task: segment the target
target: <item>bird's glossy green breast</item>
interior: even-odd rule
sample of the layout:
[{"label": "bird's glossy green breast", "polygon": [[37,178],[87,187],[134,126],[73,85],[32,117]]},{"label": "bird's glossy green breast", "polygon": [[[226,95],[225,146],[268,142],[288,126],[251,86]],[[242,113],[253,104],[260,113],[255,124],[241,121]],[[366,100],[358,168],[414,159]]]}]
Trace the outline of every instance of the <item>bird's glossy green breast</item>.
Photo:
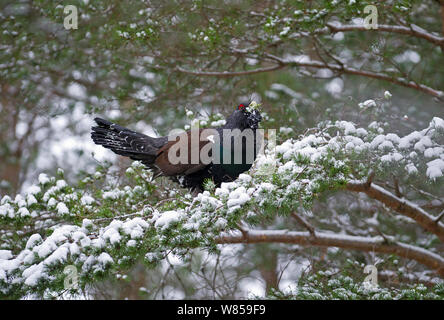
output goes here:
[{"label": "bird's glossy green breast", "polygon": [[[219,161],[220,165],[220,169],[226,174],[234,178],[236,178],[239,174],[244,172],[250,169],[253,163],[247,163],[247,158],[245,154],[245,147],[237,151],[234,147],[230,150],[224,150],[223,145],[220,145],[220,157]],[[236,151],[242,154],[241,162],[239,159],[236,159]],[[227,157],[226,153],[229,152],[230,154],[230,161],[226,161],[228,157]],[[240,157],[239,153],[237,156]],[[225,162],[224,159],[224,154],[225,156]],[[237,163],[234,161],[237,160]]]}]

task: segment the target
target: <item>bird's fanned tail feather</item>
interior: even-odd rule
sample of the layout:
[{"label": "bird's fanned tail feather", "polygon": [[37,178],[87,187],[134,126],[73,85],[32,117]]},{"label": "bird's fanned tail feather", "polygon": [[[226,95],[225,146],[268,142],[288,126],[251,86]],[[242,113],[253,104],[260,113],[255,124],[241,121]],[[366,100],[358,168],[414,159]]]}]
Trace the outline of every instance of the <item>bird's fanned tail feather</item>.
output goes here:
[{"label": "bird's fanned tail feather", "polygon": [[138,160],[151,168],[156,157],[159,146],[163,144],[158,138],[154,138],[131,130],[100,118],[96,118],[94,119],[98,126],[93,127],[91,137],[95,143],[107,148],[120,155],[129,157],[134,160]]}]

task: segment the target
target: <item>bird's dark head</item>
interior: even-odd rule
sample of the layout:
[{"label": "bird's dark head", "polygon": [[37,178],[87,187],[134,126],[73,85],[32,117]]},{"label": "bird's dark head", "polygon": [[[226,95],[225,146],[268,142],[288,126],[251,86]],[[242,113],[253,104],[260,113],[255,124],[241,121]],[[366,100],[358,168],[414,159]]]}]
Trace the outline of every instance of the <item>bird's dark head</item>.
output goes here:
[{"label": "bird's dark head", "polygon": [[239,104],[236,109],[230,117],[233,122],[236,123],[236,127],[241,127],[242,129],[246,128],[257,129],[259,125],[259,122],[263,119],[258,109],[258,104],[254,101],[251,102]]}]

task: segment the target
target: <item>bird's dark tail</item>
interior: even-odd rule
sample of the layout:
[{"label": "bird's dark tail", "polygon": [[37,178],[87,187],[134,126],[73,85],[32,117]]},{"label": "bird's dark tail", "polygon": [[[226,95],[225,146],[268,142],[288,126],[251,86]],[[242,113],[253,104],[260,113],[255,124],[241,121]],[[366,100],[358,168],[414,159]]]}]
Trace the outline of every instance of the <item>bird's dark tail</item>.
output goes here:
[{"label": "bird's dark tail", "polygon": [[129,157],[134,160],[138,160],[151,168],[157,155],[157,150],[164,144],[161,138],[154,138],[131,130],[100,118],[96,118],[94,119],[98,126],[92,127],[91,137],[95,143],[111,150],[117,154]]}]

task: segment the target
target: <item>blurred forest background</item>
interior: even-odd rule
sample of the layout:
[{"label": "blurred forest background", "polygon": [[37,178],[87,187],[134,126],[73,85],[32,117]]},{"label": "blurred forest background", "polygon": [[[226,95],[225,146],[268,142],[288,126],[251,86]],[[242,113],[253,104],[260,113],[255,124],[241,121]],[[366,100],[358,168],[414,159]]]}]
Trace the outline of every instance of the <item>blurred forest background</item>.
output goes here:
[{"label": "blurred forest background", "polygon": [[[433,117],[444,118],[444,0],[345,1],[197,1],[85,0],[81,1],[1,0],[0,6],[0,196],[24,192],[36,181],[41,171],[54,176],[61,167],[68,182],[75,183],[107,162],[121,181],[126,181],[125,171],[131,162],[93,144],[90,138],[92,119],[98,115],[148,135],[166,135],[172,128],[183,128],[195,119],[219,119],[229,115],[240,101],[252,98],[261,103],[266,116],[263,127],[278,129],[278,143],[290,137],[297,137],[324,120],[347,120],[364,127],[377,120],[400,136],[426,127]],[[347,269],[356,281],[364,280],[363,266],[379,261],[379,281],[390,286],[399,286],[405,283],[433,284],[437,274],[428,273],[417,263],[391,255],[381,259],[376,253],[322,248],[263,243],[252,245],[226,245],[217,256],[194,252],[206,268],[192,269],[171,256],[159,267],[152,269],[136,264],[117,278],[96,283],[89,293],[92,298],[236,298],[265,295],[270,292],[284,291],[302,276],[331,268]],[[316,201],[308,218],[316,216],[320,226],[330,224],[336,232],[363,236],[362,229],[378,236],[377,221],[390,209],[357,193],[340,192],[326,195]],[[418,189],[413,198],[437,215],[444,209],[443,189],[418,179],[410,190]],[[64,29],[65,5],[74,5],[78,10],[78,29]],[[366,5],[377,7],[378,29],[367,30],[364,25]],[[389,222],[385,233],[414,233],[420,241],[427,239],[408,225],[401,230]],[[388,174],[384,185],[395,193],[402,178]],[[297,228],[297,221],[277,219],[271,224]],[[158,188],[178,188],[162,180]],[[354,224],[362,221],[366,224],[360,229],[353,228]],[[399,269],[409,274],[404,278],[398,274]],[[443,253],[442,242],[434,250]]]}]

